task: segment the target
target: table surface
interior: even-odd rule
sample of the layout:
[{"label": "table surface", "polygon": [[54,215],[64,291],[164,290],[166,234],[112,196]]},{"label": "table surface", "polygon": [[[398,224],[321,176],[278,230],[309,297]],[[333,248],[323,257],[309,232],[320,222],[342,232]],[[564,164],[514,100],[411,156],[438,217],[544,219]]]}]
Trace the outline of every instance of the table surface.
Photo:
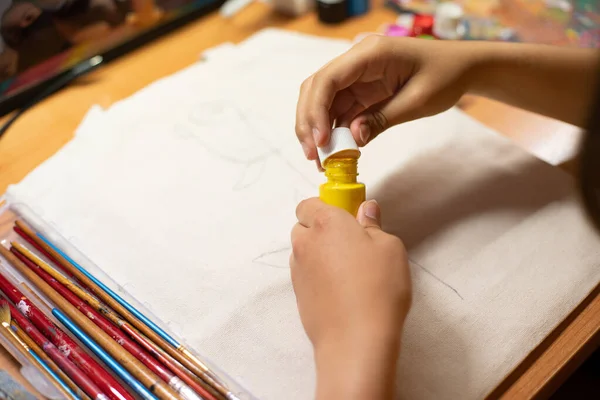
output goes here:
[{"label": "table surface", "polygon": [[[289,18],[278,15],[265,4],[252,4],[233,19],[225,20],[215,14],[209,15],[78,80],[71,86],[39,104],[18,120],[0,142],[0,193],[4,192],[9,184],[17,182],[38,165],[54,153],[71,138],[82,117],[91,106],[96,104],[105,107],[132,94],[157,79],[175,72],[197,61],[202,50],[227,41],[238,43],[262,28],[272,26],[323,36],[353,39],[357,34],[377,31],[381,24],[395,21],[395,13],[378,6],[367,15],[336,26],[321,25],[312,14],[297,18]],[[600,286],[537,348],[503,382],[489,397],[514,399],[548,397],[600,344]],[[458,105],[468,114],[549,162],[570,169],[568,161],[574,153],[579,131],[571,126],[485,99],[466,96]],[[17,363],[0,347],[0,369],[6,369],[22,382]]]}]

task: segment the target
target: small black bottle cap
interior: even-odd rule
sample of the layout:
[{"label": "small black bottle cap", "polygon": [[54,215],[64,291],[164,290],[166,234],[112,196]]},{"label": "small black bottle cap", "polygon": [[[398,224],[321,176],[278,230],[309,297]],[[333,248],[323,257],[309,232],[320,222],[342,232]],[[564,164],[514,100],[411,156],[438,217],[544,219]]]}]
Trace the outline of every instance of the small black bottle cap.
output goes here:
[{"label": "small black bottle cap", "polygon": [[317,11],[319,20],[324,23],[329,24],[336,24],[342,22],[348,18],[348,5],[347,0],[317,0]]}]

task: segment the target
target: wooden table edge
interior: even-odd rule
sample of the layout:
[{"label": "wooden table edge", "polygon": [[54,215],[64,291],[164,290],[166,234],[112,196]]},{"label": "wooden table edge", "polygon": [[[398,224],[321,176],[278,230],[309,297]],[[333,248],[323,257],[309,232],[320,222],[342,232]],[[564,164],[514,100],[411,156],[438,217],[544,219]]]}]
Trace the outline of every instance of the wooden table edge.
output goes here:
[{"label": "wooden table edge", "polygon": [[490,393],[486,398],[491,399],[542,399],[550,397],[583,362],[595,351],[600,347],[600,282],[580,303],[576,308],[547,335],[542,342],[531,351]]}]

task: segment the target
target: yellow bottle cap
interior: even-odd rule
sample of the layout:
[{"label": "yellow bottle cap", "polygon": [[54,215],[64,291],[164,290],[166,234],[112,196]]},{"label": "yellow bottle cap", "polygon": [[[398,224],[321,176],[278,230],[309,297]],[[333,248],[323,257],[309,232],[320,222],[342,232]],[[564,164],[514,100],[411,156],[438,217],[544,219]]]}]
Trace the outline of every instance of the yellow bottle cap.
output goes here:
[{"label": "yellow bottle cap", "polygon": [[318,153],[321,164],[324,168],[326,160],[333,156],[342,157],[349,157],[356,158],[360,157],[360,153],[359,148],[355,141],[349,128],[339,127],[332,130],[330,139],[328,144],[322,147],[317,148]]}]

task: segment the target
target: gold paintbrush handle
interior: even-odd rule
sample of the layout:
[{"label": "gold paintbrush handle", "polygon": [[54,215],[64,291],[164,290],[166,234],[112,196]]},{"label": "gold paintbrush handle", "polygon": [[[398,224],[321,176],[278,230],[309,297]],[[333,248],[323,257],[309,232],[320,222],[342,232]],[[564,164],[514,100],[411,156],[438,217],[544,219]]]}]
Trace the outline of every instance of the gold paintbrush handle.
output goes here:
[{"label": "gold paintbrush handle", "polygon": [[28,352],[30,351],[30,347],[11,329],[10,325],[4,322],[2,322],[3,327],[7,330],[12,337]]},{"label": "gold paintbrush handle", "polygon": [[29,347],[10,329],[10,327],[7,328],[7,324],[3,322],[2,325],[4,329],[0,329],[0,331],[5,338],[27,359],[32,366],[38,366],[38,370],[58,391],[61,395],[62,394],[66,399],[77,400],[61,387],[51,374],[42,367],[29,351]]}]

